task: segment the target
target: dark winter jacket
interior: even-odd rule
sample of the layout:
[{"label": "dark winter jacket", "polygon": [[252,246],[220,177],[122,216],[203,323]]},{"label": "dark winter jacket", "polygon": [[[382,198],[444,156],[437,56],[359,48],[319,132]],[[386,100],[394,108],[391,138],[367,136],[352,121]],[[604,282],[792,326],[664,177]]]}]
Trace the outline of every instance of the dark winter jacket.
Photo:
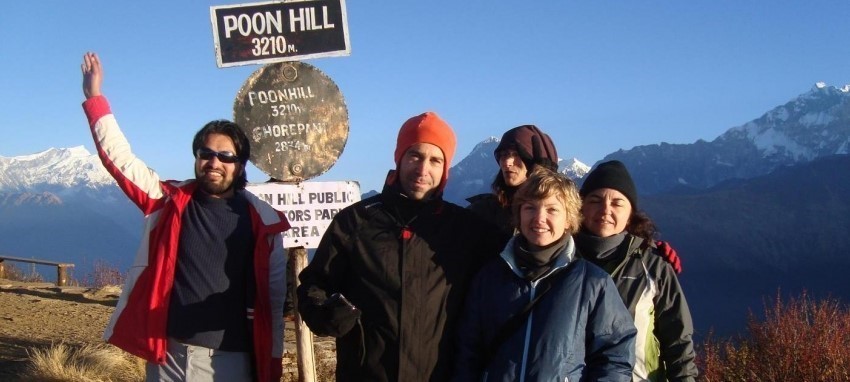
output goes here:
[{"label": "dark winter jacket", "polygon": [[496,225],[505,237],[510,237],[514,235],[515,229],[512,219],[512,215],[510,207],[504,207],[500,204],[496,195],[489,193],[476,195],[466,199],[470,203],[466,208],[472,211],[484,220],[492,223]]},{"label": "dark winter jacket", "polygon": [[[309,327],[317,334],[337,336],[337,381],[444,381],[449,378],[454,358],[454,334],[467,287],[474,274],[487,257],[495,257],[504,242],[496,233],[495,227],[484,223],[468,210],[439,199],[422,202],[411,201],[390,186],[380,194],[363,200],[342,210],[333,220],[321,241],[313,259],[300,275],[301,285],[298,289],[299,310]],[[357,311],[342,308],[333,302],[322,305],[333,293],[340,293],[356,307]]]},{"label": "dark winter jacket", "polygon": [[[633,322],[612,281],[605,271],[586,261],[575,257],[575,249],[571,237],[567,247],[560,253],[552,270],[533,282],[526,281],[515,261],[513,242],[508,243],[500,257],[487,263],[476,276],[470,289],[458,334],[459,348],[454,381],[630,381],[634,357],[634,339],[636,332]],[[493,338],[504,329],[505,323],[524,308],[546,284],[551,282],[551,289],[542,297],[524,323],[500,345],[493,344]],[[483,360],[491,349],[495,352],[489,362]]]},{"label": "dark winter jacket", "polygon": [[[695,355],[692,337],[693,333],[693,324],[688,305],[674,270],[656,251],[655,243],[646,243],[642,238],[627,234],[617,251],[621,253],[615,264],[597,264],[608,269],[613,269],[612,276],[622,298],[634,318],[638,333],[636,340],[636,361],[634,373],[634,381],[693,381],[698,373],[694,361]],[[591,262],[599,263],[594,254],[585,252],[580,253]]]}]

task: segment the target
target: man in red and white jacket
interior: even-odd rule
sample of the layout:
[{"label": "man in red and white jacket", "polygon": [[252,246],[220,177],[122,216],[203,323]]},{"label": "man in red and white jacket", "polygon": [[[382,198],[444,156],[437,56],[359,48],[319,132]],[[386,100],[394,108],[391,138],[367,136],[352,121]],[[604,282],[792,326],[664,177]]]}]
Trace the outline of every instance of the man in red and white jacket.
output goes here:
[{"label": "man in red and white jacket", "polygon": [[208,123],[196,134],[193,144],[195,179],[180,182],[163,180],[135,156],[100,90],[104,71],[96,54],[86,53],[81,67],[86,100],[83,104],[100,160],[122,190],[141,210],[144,216],[143,237],[119,301],[104,334],[108,342],[147,361],[147,381],[280,381],[282,367],[286,257],[283,247],[283,234],[290,226],[284,215],[244,189],[246,183],[245,166],[250,154],[249,140],[235,123],[221,120]]}]

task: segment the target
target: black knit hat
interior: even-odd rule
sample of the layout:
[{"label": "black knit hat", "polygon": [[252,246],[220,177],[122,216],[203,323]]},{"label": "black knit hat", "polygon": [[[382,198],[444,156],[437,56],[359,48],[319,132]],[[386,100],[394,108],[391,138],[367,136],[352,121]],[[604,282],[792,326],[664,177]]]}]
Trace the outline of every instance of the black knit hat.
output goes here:
[{"label": "black knit hat", "polygon": [[580,196],[583,198],[588,194],[598,189],[604,188],[608,188],[616,190],[620,192],[630,201],[633,210],[637,210],[637,193],[635,185],[628,171],[623,163],[616,160],[612,160],[599,165],[587,175],[580,190]]},{"label": "black knit hat", "polygon": [[554,145],[550,137],[534,125],[523,125],[511,129],[504,133],[497,148],[494,151],[494,155],[497,162],[499,162],[499,152],[509,149],[515,150],[530,173],[535,163],[533,141],[536,136],[539,141],[541,159],[547,159],[550,169],[557,172],[558,155]]}]

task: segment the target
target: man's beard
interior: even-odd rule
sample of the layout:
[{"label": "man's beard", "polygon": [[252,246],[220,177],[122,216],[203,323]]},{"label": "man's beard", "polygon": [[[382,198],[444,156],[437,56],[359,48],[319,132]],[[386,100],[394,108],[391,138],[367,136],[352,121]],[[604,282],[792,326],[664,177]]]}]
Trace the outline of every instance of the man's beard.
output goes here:
[{"label": "man's beard", "polygon": [[206,179],[202,170],[200,173],[196,172],[196,179],[200,186],[201,190],[210,195],[215,195],[215,196],[223,194],[227,192],[233,188],[234,183],[233,179],[222,178],[220,182],[213,182]]}]

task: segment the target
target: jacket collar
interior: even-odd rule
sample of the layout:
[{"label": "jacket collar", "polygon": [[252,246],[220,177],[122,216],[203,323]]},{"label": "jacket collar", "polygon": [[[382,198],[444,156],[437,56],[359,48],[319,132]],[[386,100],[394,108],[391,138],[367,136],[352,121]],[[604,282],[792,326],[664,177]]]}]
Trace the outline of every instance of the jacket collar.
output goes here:
[{"label": "jacket collar", "polygon": [[[576,260],[576,247],[573,239],[570,235],[564,248],[558,255],[552,268],[545,274],[533,282],[532,285],[536,285],[536,284],[550,275],[557,270],[565,267]],[[514,250],[514,243],[518,237],[514,235],[509,241],[501,253],[500,256],[507,264],[513,273],[520,278],[524,278],[523,274],[516,262]]]}]

